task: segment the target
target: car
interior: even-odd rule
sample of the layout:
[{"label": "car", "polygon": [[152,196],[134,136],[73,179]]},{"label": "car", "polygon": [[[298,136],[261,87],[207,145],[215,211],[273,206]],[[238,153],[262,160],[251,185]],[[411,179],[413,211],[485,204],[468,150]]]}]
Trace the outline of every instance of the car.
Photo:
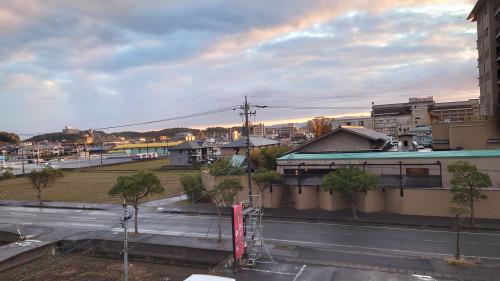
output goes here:
[{"label": "car", "polygon": [[29,159],[28,162],[29,164],[34,163],[36,163],[36,160],[32,159]]}]

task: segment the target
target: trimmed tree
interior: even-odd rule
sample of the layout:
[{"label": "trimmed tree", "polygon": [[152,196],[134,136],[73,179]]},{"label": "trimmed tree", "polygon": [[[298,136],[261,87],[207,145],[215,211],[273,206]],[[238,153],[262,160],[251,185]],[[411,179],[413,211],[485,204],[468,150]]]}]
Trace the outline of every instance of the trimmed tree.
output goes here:
[{"label": "trimmed tree", "polygon": [[452,201],[452,205],[449,207],[448,212],[450,214],[454,217],[454,230],[455,228],[457,234],[456,239],[456,244],[455,259],[458,260],[460,259],[460,237],[462,226],[463,216],[468,214],[471,213],[471,210],[467,204],[463,202],[459,201]]},{"label": "trimmed tree", "polygon": [[447,168],[452,175],[450,182],[452,186],[450,190],[454,195],[453,198],[453,202],[460,203],[467,203],[470,207],[470,225],[474,227],[474,202],[489,198],[485,195],[480,193],[480,188],[484,188],[492,185],[492,182],[488,174],[479,172],[476,166],[463,161],[458,161],[458,162],[448,165]]},{"label": "trimmed tree", "polygon": [[292,187],[288,184],[284,183],[282,186],[282,191],[280,199],[280,207],[283,208],[292,208],[295,204],[293,200],[293,194],[291,188]]},{"label": "trimmed tree", "polygon": [[335,171],[328,174],[324,177],[322,185],[325,191],[335,191],[342,194],[343,198],[350,203],[352,211],[353,219],[357,219],[356,212],[356,193],[362,193],[366,196],[367,192],[371,190],[375,190],[379,187],[376,184],[381,177],[378,175],[367,174],[357,167],[350,166],[352,167],[340,167]]},{"label": "trimmed tree", "polygon": [[125,199],[126,202],[132,203],[135,211],[135,234],[138,235],[138,204],[139,200],[148,196],[155,193],[160,193],[164,192],[164,188],[161,183],[159,179],[154,172],[139,171],[139,172],[131,176],[122,176],[118,177],[117,182],[108,192],[109,195],[114,196],[118,196]]},{"label": "trimmed tree", "polygon": [[204,194],[204,190],[202,186],[202,178],[200,173],[190,173],[188,174],[182,174],[179,178],[180,182],[189,201],[192,202],[199,200],[203,195]]},{"label": "trimmed tree", "polygon": [[218,218],[218,230],[219,234],[218,241],[220,242],[222,239],[222,216],[221,218],[222,207],[230,207],[233,202],[238,191],[243,189],[243,186],[241,184],[241,180],[236,178],[230,178],[226,177],[209,191],[208,190],[208,195],[212,198],[216,205],[217,212]]},{"label": "trimmed tree", "polygon": [[42,195],[42,191],[46,188],[52,184],[59,178],[64,176],[63,172],[59,169],[55,169],[49,166],[45,166],[42,170],[38,171],[33,171],[28,174],[28,180],[32,183],[34,187],[38,192],[39,205],[43,207]]},{"label": "trimmed tree", "polygon": [[280,182],[283,180],[283,176],[280,173],[275,170],[268,170],[265,168],[258,168],[260,169],[256,170],[252,176],[252,180],[256,183],[259,191],[259,195],[261,196],[262,200],[262,211],[264,208],[265,201],[264,192],[265,190],[271,187],[272,182]]}]

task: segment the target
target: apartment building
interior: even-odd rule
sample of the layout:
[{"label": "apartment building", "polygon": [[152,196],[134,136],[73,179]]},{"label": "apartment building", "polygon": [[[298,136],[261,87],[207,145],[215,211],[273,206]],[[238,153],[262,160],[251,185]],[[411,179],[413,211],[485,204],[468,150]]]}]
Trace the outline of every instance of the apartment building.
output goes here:
[{"label": "apartment building", "polygon": [[477,41],[478,58],[480,97],[480,107],[481,115],[494,116],[499,117],[500,81],[500,0],[478,0],[467,19],[477,22]]},{"label": "apartment building", "polygon": [[463,121],[470,117],[476,117],[480,116],[480,106],[479,99],[470,99],[467,101],[447,102],[441,103],[437,103],[433,106],[432,111],[432,115],[441,121]]},{"label": "apartment building", "polygon": [[293,133],[297,132],[297,128],[295,127],[295,123],[288,123],[287,125],[281,126],[278,130],[279,134],[281,138],[286,137],[284,138],[291,137]]},{"label": "apartment building", "polygon": [[410,98],[408,103],[403,103],[379,105],[372,104],[372,110],[371,114],[373,119],[374,126],[374,130],[388,135],[393,136],[406,133],[410,130],[420,126],[427,126],[431,124],[431,110],[434,104],[433,97],[418,97],[416,98]]},{"label": "apartment building", "polygon": [[250,127],[250,131],[251,135],[265,136],[264,135],[266,134],[265,127],[264,123],[261,123],[257,124],[251,124]]}]

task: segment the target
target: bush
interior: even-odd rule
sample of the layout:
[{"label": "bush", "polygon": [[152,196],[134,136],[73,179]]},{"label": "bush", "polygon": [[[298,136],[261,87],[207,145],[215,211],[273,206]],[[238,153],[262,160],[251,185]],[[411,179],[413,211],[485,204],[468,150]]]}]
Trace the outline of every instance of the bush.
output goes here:
[{"label": "bush", "polygon": [[15,178],[15,175],[13,173],[9,172],[3,172],[1,176],[2,179],[11,179]]},{"label": "bush", "polygon": [[294,205],[293,196],[291,188],[291,186],[287,184],[283,184],[282,189],[282,191],[280,201],[280,207],[283,208],[292,208]]},{"label": "bush", "polygon": [[240,167],[236,167],[234,166],[230,163],[230,159],[223,159],[216,161],[209,166],[209,173],[214,176],[225,175],[243,175],[245,174],[245,170]]},{"label": "bush", "polygon": [[185,193],[188,198],[190,202],[198,201],[204,194],[204,190],[202,186],[202,181],[201,174],[197,173],[196,174],[192,173],[188,174],[184,174],[179,177],[180,181]]}]

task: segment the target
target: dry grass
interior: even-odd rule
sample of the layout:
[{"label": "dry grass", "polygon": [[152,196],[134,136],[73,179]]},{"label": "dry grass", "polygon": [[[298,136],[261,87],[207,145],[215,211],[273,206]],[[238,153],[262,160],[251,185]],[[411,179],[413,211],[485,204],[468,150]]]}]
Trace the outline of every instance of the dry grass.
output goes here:
[{"label": "dry grass", "polygon": [[459,267],[469,268],[474,266],[479,263],[480,263],[480,260],[478,259],[474,259],[472,260],[461,258],[458,260],[453,257],[448,257],[450,258],[445,258],[444,261],[446,264]]},{"label": "dry grass", "polygon": [[[107,195],[108,190],[115,184],[118,176],[128,176],[134,174],[135,172],[116,171],[116,172],[98,170],[90,171],[75,172],[64,172],[64,177],[57,180],[53,185],[48,187],[43,191],[42,195],[43,201],[66,202],[99,203],[110,203],[119,204],[123,201],[118,198]],[[18,179],[4,180],[0,181],[0,200],[24,200],[37,201],[37,192],[26,178],[16,178]],[[183,193],[182,187],[179,180],[180,175],[186,173],[195,173],[199,171],[157,171],[156,174],[160,179],[166,191],[160,194],[154,194],[141,200],[142,203],[149,201],[172,197]]]},{"label": "dry grass", "polygon": [[[5,271],[0,274],[0,279],[5,280],[25,280],[29,281],[40,280],[56,280],[54,281],[71,280],[77,281],[90,280],[100,281],[109,280],[123,280],[123,261],[119,260],[91,257],[87,255],[68,254],[58,259],[47,262],[45,257],[26,265],[22,265],[17,268]],[[128,275],[128,280],[132,281],[137,280],[159,280],[180,281],[184,280],[192,274],[207,274],[208,269],[194,268],[142,262],[129,260]],[[30,266],[34,264],[38,268],[32,268],[26,271],[22,270]]]}]

